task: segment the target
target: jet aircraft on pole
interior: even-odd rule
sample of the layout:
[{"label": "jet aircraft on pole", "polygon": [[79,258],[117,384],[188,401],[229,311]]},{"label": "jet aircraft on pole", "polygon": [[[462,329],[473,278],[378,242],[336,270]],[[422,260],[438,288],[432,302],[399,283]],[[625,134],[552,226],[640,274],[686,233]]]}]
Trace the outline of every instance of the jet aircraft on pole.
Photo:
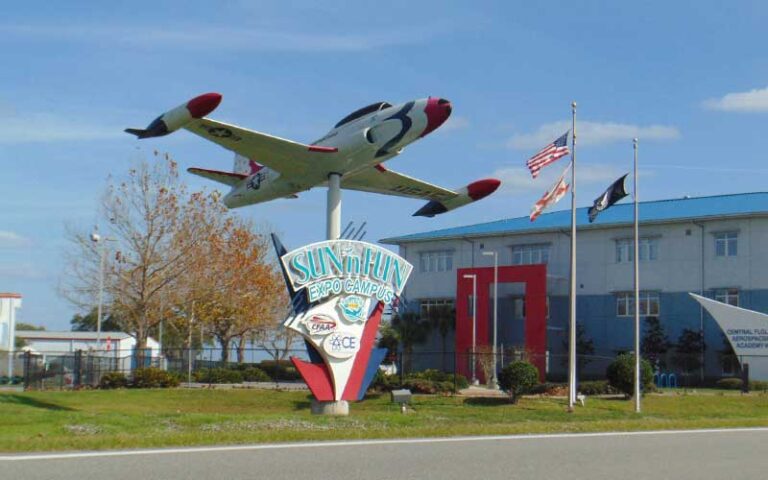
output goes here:
[{"label": "jet aircraft on pole", "polygon": [[359,109],[343,118],[326,134],[312,143],[304,144],[210,119],[205,116],[218,107],[222,98],[219,93],[205,93],[161,115],[144,129],[125,129],[140,139],[167,135],[182,128],[235,152],[234,171],[223,171],[190,167],[187,172],[230,186],[230,190],[222,200],[229,209],[284,198],[296,198],[297,194],[315,187],[329,186],[329,178],[340,179],[340,188],[428,200],[414,215],[431,217],[468,204],[490,195],[499,187],[501,181],[491,178],[478,180],[456,190],[448,189],[390,170],[383,165],[386,161],[400,154],[407,145],[434,131],[446,121],[452,112],[451,103],[445,99],[433,97],[410,101],[395,105],[385,102],[378,102]]}]

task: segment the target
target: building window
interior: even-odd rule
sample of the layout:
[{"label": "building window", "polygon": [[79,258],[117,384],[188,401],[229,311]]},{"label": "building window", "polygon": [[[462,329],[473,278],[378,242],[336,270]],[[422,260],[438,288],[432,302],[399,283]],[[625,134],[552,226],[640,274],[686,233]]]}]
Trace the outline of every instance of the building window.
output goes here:
[{"label": "building window", "polygon": [[[658,259],[659,242],[659,238],[640,238],[638,244],[640,262],[650,261],[654,261]],[[620,239],[616,241],[616,263],[629,263],[633,262],[634,256],[634,239]]]},{"label": "building window", "polygon": [[721,302],[734,306],[739,306],[739,292],[737,288],[724,288],[722,289],[716,289],[714,292],[714,299]]},{"label": "building window", "polygon": [[[639,294],[640,305],[639,306],[640,316],[658,316],[660,311],[660,300],[658,292],[641,291]],[[616,294],[617,304],[617,316],[622,317],[630,317],[634,316],[634,292],[620,292]]]},{"label": "building window", "polygon": [[725,257],[736,256],[738,252],[738,232],[723,232],[714,234],[715,242],[715,255],[718,257]]},{"label": "building window", "polygon": [[549,259],[550,245],[548,244],[531,244],[527,245],[520,245],[512,246],[512,265],[518,265],[543,264],[547,264]]},{"label": "building window", "polygon": [[422,319],[428,318],[430,311],[437,308],[441,307],[445,307],[454,308],[454,299],[424,299],[420,301],[420,314]]},{"label": "building window", "polygon": [[421,272],[442,272],[451,271],[453,268],[453,251],[447,250],[442,251],[420,252],[420,266]]},{"label": "building window", "polygon": [[[526,307],[525,296],[512,296],[513,316],[514,319],[526,319]],[[550,300],[548,295],[546,298],[546,310],[545,315],[546,319],[550,319]]]}]

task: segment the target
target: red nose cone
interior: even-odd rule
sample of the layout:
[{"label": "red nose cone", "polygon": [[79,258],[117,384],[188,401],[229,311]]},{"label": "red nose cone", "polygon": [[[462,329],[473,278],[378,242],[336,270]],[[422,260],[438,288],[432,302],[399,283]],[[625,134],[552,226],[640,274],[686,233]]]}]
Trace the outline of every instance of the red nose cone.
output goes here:
[{"label": "red nose cone", "polygon": [[448,119],[452,111],[452,107],[450,101],[440,98],[430,97],[424,110],[427,117],[427,125],[421,136],[425,136],[439,127]]},{"label": "red nose cone", "polygon": [[498,179],[489,178],[476,181],[467,186],[468,195],[474,202],[491,194],[498,189],[501,183]]},{"label": "red nose cone", "polygon": [[221,93],[207,93],[194,98],[188,102],[186,106],[190,114],[194,118],[201,118],[208,114],[218,107],[222,99]]}]

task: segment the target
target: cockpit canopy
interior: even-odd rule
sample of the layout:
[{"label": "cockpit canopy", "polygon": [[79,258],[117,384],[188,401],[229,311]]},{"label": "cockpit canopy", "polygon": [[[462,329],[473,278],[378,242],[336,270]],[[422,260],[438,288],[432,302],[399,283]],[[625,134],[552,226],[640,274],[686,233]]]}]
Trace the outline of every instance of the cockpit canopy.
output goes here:
[{"label": "cockpit canopy", "polygon": [[392,105],[386,102],[378,102],[359,109],[353,112],[345,117],[333,127],[336,128],[353,121],[364,116],[382,109],[391,107]]}]

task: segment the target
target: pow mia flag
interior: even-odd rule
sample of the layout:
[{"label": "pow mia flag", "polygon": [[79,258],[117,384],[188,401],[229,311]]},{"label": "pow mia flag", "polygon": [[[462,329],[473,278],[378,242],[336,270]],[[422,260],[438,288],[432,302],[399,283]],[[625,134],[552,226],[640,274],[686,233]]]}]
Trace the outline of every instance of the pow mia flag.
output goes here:
[{"label": "pow mia flag", "polygon": [[628,195],[625,189],[624,182],[628,174],[625,174],[608,187],[608,189],[595,200],[593,206],[588,209],[589,223],[593,223],[599,213],[607,209],[614,204]]}]

